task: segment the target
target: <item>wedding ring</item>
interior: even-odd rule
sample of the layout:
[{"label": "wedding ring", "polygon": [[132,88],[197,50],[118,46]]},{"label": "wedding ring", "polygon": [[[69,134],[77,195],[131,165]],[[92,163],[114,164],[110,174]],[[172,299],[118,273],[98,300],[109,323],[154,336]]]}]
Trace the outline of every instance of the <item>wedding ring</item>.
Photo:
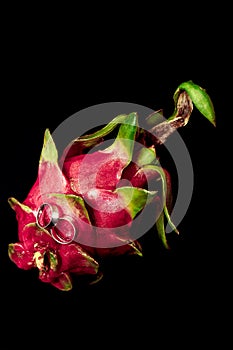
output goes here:
[{"label": "wedding ring", "polygon": [[59,218],[59,213],[57,207],[48,203],[43,203],[39,208],[37,212],[36,219],[37,226],[43,229],[53,227],[57,222]]},{"label": "wedding ring", "polygon": [[64,217],[58,219],[57,224],[50,228],[50,233],[53,239],[57,242],[61,244],[67,244],[71,243],[74,239],[77,233],[77,231],[73,222],[72,218],[68,216],[64,216]]}]

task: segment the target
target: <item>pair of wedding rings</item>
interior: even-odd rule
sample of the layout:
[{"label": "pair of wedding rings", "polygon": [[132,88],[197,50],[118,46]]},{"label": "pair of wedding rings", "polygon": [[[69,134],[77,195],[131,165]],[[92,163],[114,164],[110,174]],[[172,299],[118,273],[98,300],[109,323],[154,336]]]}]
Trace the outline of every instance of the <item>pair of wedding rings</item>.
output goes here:
[{"label": "pair of wedding rings", "polygon": [[67,244],[71,243],[74,239],[77,233],[77,231],[73,221],[72,217],[66,215],[66,216],[59,217],[59,211],[56,205],[54,205],[47,203],[43,203],[39,208],[36,215],[36,223],[39,228],[47,230],[55,241],[61,244]]}]

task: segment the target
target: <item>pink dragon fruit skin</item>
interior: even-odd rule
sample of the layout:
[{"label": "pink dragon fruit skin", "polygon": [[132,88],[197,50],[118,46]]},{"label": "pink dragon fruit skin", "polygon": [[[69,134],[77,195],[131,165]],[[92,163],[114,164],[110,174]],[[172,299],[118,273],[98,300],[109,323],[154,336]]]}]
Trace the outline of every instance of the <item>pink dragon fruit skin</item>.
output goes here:
[{"label": "pink dragon fruit skin", "polygon": [[[155,217],[155,223],[160,237],[165,247],[169,248],[164,229],[164,217],[170,222],[169,213],[172,207],[171,182],[169,173],[158,165],[155,149],[156,140],[138,126],[138,114],[133,112],[127,115],[120,116],[99,131],[74,140],[59,160],[58,153],[50,132],[47,128],[44,135],[44,142],[39,162],[38,176],[25,200],[21,203],[13,197],[9,198],[9,204],[14,209],[18,223],[18,242],[9,244],[9,257],[18,267],[25,270],[37,268],[39,272],[39,279],[43,282],[49,283],[60,290],[69,291],[72,287],[72,277],[82,275],[88,275],[92,281],[98,281],[101,275],[101,267],[98,261],[100,257],[111,255],[134,254],[142,256],[142,248],[138,240],[132,238],[131,231],[134,219],[138,217],[148,203],[154,203],[156,208]],[[118,133],[111,145],[103,149],[86,153],[94,146],[99,145],[114,128]],[[158,188],[148,189],[148,181],[158,184]],[[144,144],[142,149],[135,146],[137,143]],[[173,119],[179,117],[178,113]],[[188,118],[191,113],[189,109]]]},{"label": "pink dragon fruit skin", "polygon": [[[41,281],[50,283],[61,290],[68,290],[72,288],[71,275],[89,274],[98,279],[100,267],[97,260],[98,256],[129,254],[135,254],[142,255],[142,249],[139,241],[130,239],[129,229],[135,216],[141,211],[146,202],[148,195],[145,176],[138,172],[138,167],[131,162],[133,155],[133,143],[138,129],[136,112],[126,116],[125,124],[119,127],[118,135],[111,146],[103,150],[88,154],[82,154],[64,159],[62,171],[58,161],[58,156],[56,148],[49,131],[45,131],[43,147],[39,163],[38,177],[24,201],[20,203],[14,198],[9,198],[10,205],[15,210],[18,223],[18,243],[9,244],[9,255],[11,259],[18,267],[23,269],[38,268]],[[56,207],[58,218],[67,217],[72,218],[72,224],[77,233],[80,241],[85,236],[85,241],[91,244],[81,244],[74,240],[68,242],[55,240],[51,230],[47,228],[49,212],[39,218],[41,222],[38,226],[38,213],[39,208],[44,208],[45,203],[49,204],[48,208]],[[131,202],[135,203],[134,208],[129,205],[125,205],[125,196],[130,190],[132,193]],[[122,178],[124,172],[124,180],[131,180],[131,187],[117,187]],[[103,233],[98,232],[98,228],[108,229]],[[131,191],[136,183],[135,191]],[[155,177],[159,177],[156,172]]]}]

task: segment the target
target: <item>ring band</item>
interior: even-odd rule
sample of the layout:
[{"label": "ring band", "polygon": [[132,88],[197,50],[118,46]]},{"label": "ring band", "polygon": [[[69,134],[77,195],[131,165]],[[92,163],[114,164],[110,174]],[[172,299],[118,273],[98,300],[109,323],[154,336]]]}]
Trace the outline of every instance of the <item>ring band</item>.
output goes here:
[{"label": "ring band", "polygon": [[[68,244],[72,242],[76,236],[77,235],[77,231],[72,219],[70,216],[65,216],[63,217],[58,219],[57,224],[50,228],[50,233],[53,239],[57,242],[61,244]],[[62,224],[62,220],[65,224],[65,220],[70,226],[64,233],[61,225],[59,229],[59,224]],[[67,229],[67,227],[64,228]]]},{"label": "ring band", "polygon": [[[39,208],[37,212],[36,219],[36,223],[39,227],[43,229],[55,226],[57,224],[59,217],[59,213],[57,207],[48,203],[43,203]],[[45,223],[41,224],[41,219],[45,219]],[[45,217],[42,216],[45,214]]]}]

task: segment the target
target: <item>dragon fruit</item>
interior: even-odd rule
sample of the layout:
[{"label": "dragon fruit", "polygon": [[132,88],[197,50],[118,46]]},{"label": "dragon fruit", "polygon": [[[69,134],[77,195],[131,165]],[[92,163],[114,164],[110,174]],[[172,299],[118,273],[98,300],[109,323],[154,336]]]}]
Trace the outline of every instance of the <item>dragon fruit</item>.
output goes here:
[{"label": "dragon fruit", "polygon": [[[58,152],[49,129],[45,130],[43,146],[39,162],[38,177],[22,204],[13,197],[9,197],[9,204],[14,209],[18,223],[18,242],[9,244],[9,257],[18,267],[25,270],[37,268],[40,280],[64,291],[71,290],[74,276],[89,276],[91,284],[102,278],[100,258],[125,254],[143,255],[143,249],[139,239],[135,237],[134,232],[137,228],[134,223],[139,222],[145,208],[150,207],[152,211],[155,229],[166,249],[170,248],[164,227],[166,221],[177,234],[179,232],[171,220],[172,202],[171,178],[169,172],[161,167],[156,151],[176,129],[187,124],[194,106],[215,126],[215,115],[212,103],[206,91],[191,81],[187,81],[179,86],[174,94],[175,109],[171,117],[165,120],[159,120],[160,112],[156,112],[149,116],[147,121],[151,128],[147,131],[139,126],[139,118],[136,112],[116,116],[111,122],[95,131],[79,137],[71,142],[58,160]],[[115,137],[110,145],[100,148],[113,133]]]}]

